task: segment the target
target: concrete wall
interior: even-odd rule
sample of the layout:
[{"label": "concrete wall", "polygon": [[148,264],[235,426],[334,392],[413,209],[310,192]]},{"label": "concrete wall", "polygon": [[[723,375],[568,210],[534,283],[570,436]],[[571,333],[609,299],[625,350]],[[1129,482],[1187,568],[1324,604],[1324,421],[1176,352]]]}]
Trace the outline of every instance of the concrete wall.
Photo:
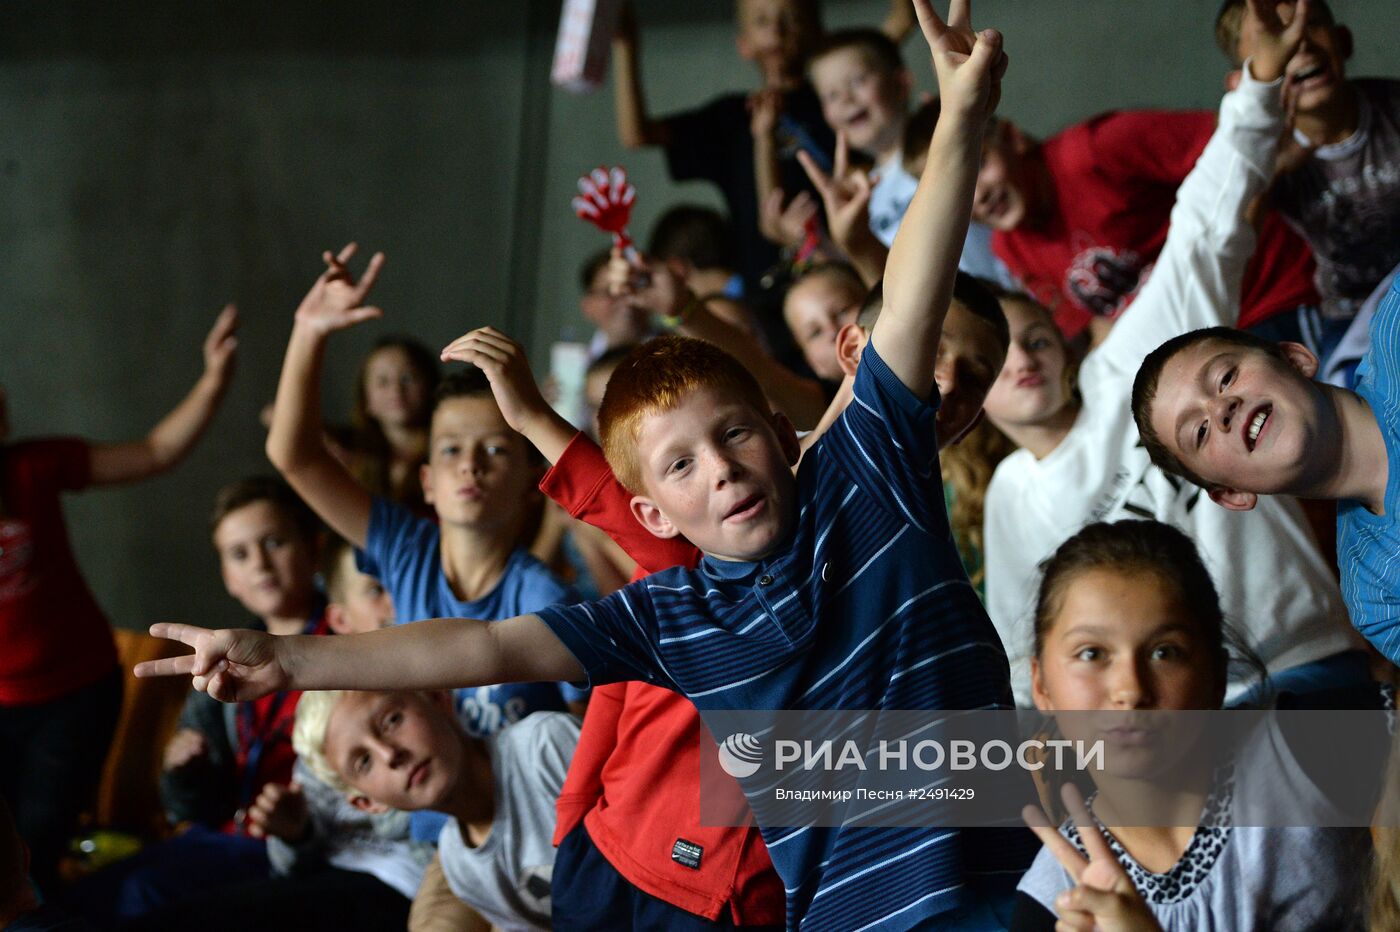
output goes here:
[{"label": "concrete wall", "polygon": [[[602,240],[568,212],[575,177],[597,163],[627,163],[640,191],[636,233],[678,199],[719,204],[712,189],[668,183],[660,153],[622,153],[614,136],[610,92],[576,97],[547,87],[557,0],[431,0],[402,4],[187,0],[132,4],[13,0],[0,6],[0,382],[8,389],[15,437],[68,432],[107,441],[137,437],[173,405],[199,374],[199,344],[219,305],[236,299],[244,314],[237,381],[208,438],[179,472],[138,487],[90,492],[68,500],[69,526],[89,582],[117,625],[139,627],[158,619],[237,624],[243,615],[221,590],[204,520],[215,489],[224,481],[267,469],[256,412],[272,395],[293,308],[318,269],[319,250],[353,238],[390,256],[376,297],[387,320],[335,338],[325,396],[332,418],[346,412],[353,366],[380,333],[408,330],[435,347],[477,324],[501,325],[527,342],[543,365],[549,341],[570,330],[577,335],[575,268]],[[1215,107],[1225,66],[1210,40],[1215,1],[985,0],[977,19],[1004,29],[1012,59],[1002,111],[1038,134],[1107,108],[1140,106]],[[755,79],[735,52],[728,2],[639,0],[648,96],[655,113],[690,107]],[[1333,6],[1357,33],[1354,74],[1392,73],[1400,6],[1388,0],[1337,0]],[[887,7],[881,0],[827,0],[828,26],[875,22]],[[904,46],[921,88],[932,89],[926,53],[916,37]]]}]

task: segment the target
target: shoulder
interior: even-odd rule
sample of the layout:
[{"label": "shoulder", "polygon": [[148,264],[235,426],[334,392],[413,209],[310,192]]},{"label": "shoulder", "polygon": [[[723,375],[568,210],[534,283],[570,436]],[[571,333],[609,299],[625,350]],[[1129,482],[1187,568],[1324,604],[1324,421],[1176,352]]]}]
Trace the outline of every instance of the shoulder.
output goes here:
[{"label": "shoulder", "polygon": [[1042,847],[1018,884],[1016,889],[1050,909],[1056,896],[1074,886],[1074,882],[1070,875],[1059,863],[1049,849]]},{"label": "shoulder", "polygon": [[1392,112],[1400,112],[1400,79],[1372,77],[1355,79],[1351,82],[1373,105],[1377,105]]},{"label": "shoulder", "polygon": [[499,733],[497,739],[501,746],[527,755],[534,760],[542,750],[564,748],[570,754],[577,743],[581,728],[579,721],[574,715],[566,712],[540,711],[529,715]]},{"label": "shoulder", "polygon": [[[510,580],[523,598],[546,605],[558,602],[575,602],[579,600],[575,591],[552,573],[551,569],[521,547],[513,552],[505,572],[505,579]],[[529,611],[528,607],[522,606],[522,611]]]}]

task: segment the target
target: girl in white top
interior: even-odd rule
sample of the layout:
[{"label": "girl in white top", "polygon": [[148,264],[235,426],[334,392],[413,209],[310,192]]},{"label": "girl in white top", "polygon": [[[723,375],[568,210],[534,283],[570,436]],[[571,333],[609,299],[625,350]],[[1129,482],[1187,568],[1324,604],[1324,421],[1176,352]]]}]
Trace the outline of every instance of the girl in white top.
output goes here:
[{"label": "girl in white top", "polygon": [[[1168,237],[1146,285],[1100,347],[1089,354],[1075,376],[1065,344],[1045,310],[1024,299],[1003,299],[1013,339],[1004,367],[984,404],[988,418],[1022,448],[1002,461],[990,483],[985,508],[986,607],[1007,648],[1018,705],[1029,705],[1030,616],[1038,565],[1060,542],[1090,521],[1151,517],[1183,529],[1197,542],[1228,616],[1244,624],[1244,633],[1272,673],[1329,660],[1325,675],[1346,680],[1367,676],[1360,643],[1349,625],[1337,584],[1296,501],[1271,496],[1252,512],[1238,515],[1216,505],[1198,489],[1154,467],[1141,444],[1128,406],[1134,377],[1145,355],[1171,336],[1209,326],[1235,323],[1242,273],[1254,247],[1254,232],[1244,213],[1272,176],[1277,142],[1285,126],[1279,81],[1257,81],[1247,68],[1239,88],[1222,100],[1220,126],[1178,191]],[[1244,691],[1243,681],[1235,682],[1231,698]]]}]

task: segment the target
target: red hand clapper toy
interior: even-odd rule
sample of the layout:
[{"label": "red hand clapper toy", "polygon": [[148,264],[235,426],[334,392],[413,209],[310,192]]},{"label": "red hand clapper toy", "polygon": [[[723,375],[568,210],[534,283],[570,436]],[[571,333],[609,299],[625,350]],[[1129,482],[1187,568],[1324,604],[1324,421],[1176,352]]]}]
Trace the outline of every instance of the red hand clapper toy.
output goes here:
[{"label": "red hand clapper toy", "polygon": [[600,167],[581,177],[578,184],[581,195],[573,198],[571,203],[577,216],[613,236],[614,245],[622,249],[629,260],[635,261],[635,252],[627,228],[636,194],[635,189],[628,181],[624,167],[618,166],[610,169]]}]

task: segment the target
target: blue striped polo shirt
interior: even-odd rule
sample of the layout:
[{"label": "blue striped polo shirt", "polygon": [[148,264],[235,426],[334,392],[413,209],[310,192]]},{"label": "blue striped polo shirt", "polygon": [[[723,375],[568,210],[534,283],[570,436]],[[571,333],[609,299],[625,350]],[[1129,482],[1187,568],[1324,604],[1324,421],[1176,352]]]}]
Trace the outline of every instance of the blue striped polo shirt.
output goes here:
[{"label": "blue striped polo shirt", "polygon": [[[854,401],[804,458],[797,475],[796,529],[774,554],[751,564],[705,558],[695,570],[677,568],[654,574],[596,603],[553,607],[537,613],[579,660],[593,684],[636,679],[678,690],[705,710],[950,709],[1011,708],[1009,669],[1002,645],[962,568],[947,522],[935,434],[935,405],[914,396],[868,344],[854,384]],[[1016,878],[1034,857],[1035,840],[1022,830],[840,827],[783,828],[760,826],[787,893],[789,927],[818,930],[905,929],[963,905],[964,881],[972,875],[997,872]]]},{"label": "blue striped polo shirt", "polygon": [[1400,664],[1400,367],[1400,280],[1399,275],[1378,306],[1371,324],[1369,349],[1357,371],[1356,392],[1370,405],[1384,437],[1389,465],[1384,500],[1384,515],[1375,515],[1355,499],[1338,502],[1337,550],[1343,596],[1354,626],[1389,660]]}]

